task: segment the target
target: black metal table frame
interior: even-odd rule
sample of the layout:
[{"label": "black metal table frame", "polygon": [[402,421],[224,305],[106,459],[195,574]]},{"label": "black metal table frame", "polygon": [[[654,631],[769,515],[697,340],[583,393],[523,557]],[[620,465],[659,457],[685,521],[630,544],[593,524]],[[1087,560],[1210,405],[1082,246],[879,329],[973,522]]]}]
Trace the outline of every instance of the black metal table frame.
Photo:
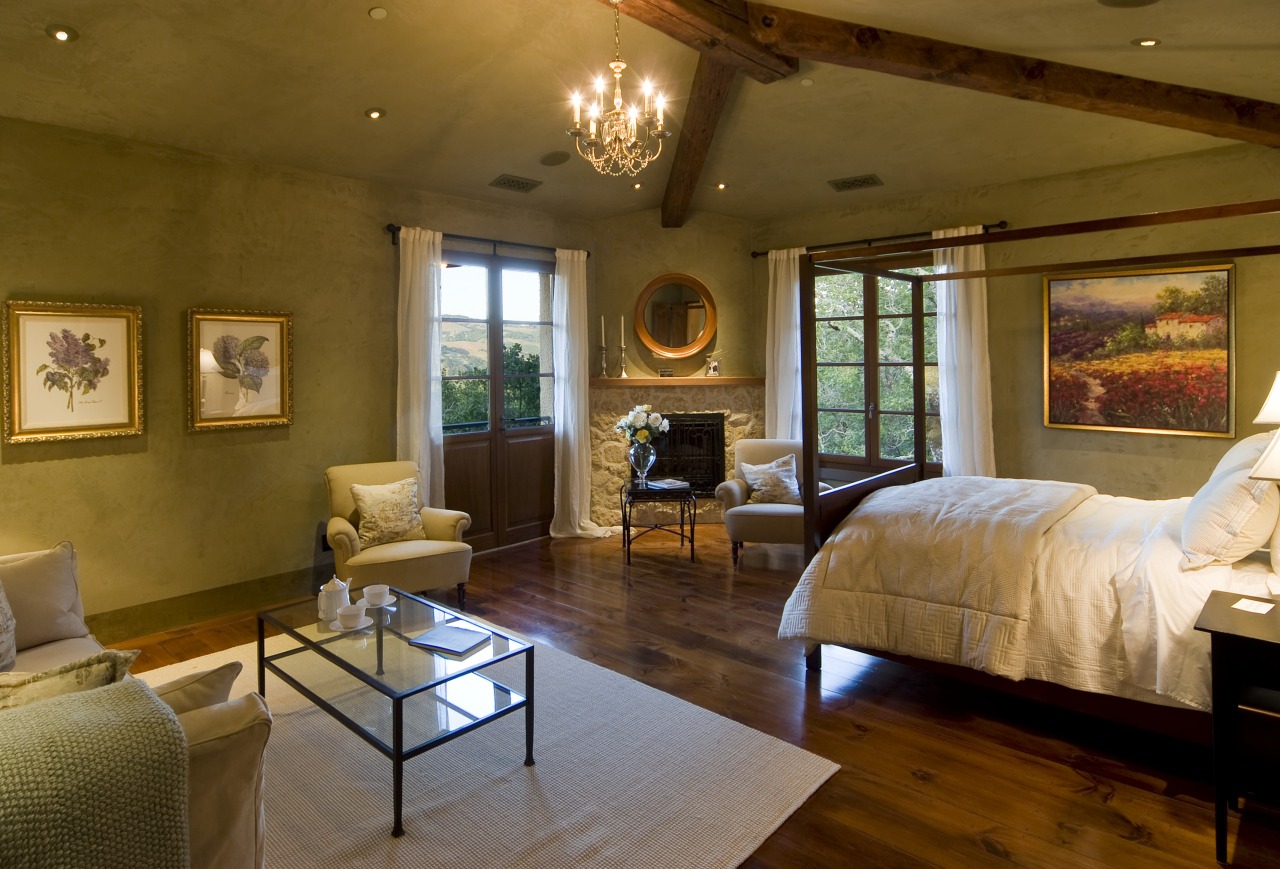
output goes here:
[{"label": "black metal table frame", "polygon": [[[299,634],[290,626],[271,618],[271,609],[258,613],[258,691],[266,697],[265,675],[267,669],[391,760],[393,764],[393,836],[400,837],[405,833],[402,821],[403,797],[403,763],[429,750],[521,709],[525,709],[526,751],[525,766],[533,766],[534,712],[534,646],[530,644],[485,661],[482,665],[438,678],[404,692],[394,692],[359,668],[324,650],[324,646],[345,636],[341,632],[319,643]],[[523,698],[500,710],[406,750],[403,743],[403,705],[405,700],[470,673],[476,675],[514,696]],[[337,708],[275,665],[275,661],[305,652],[316,653],[393,701],[393,745],[388,746]],[[524,654],[526,686],[523,695],[504,684],[481,674],[480,670]],[[275,626],[304,645],[269,656],[265,655],[265,626],[268,620]],[[393,588],[392,594],[410,598],[467,622],[491,634],[496,632],[516,642],[521,642],[451,608]],[[406,639],[404,635],[375,619],[377,673],[382,674],[384,630]]]},{"label": "black metal table frame", "polygon": [[[679,536],[682,548],[686,537],[684,529],[687,515],[689,531],[687,536],[690,550],[690,562],[695,561],[695,539],[697,499],[691,486],[677,489],[647,488],[638,488],[635,483],[624,483],[620,488],[619,492],[623,531],[623,541],[627,564],[631,564],[631,546],[633,541],[653,531],[663,531]],[[636,503],[658,503],[679,502],[679,514],[678,531],[672,527],[674,523],[641,524],[642,531],[633,535],[632,530],[636,526],[632,519],[632,511]]]}]

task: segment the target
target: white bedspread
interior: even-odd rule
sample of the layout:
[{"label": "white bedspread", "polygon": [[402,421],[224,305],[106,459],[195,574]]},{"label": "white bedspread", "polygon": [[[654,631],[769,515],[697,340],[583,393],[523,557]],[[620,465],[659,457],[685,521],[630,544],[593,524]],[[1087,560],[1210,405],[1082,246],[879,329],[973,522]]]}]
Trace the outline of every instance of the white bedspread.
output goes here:
[{"label": "white bedspread", "polygon": [[[1210,705],[1208,637],[1193,628],[1208,593],[1215,589],[1268,596],[1268,582],[1280,586],[1265,557],[1193,571],[1181,570],[1181,524],[1189,499],[1150,501],[1095,494],[1090,488],[1042,481],[987,480],[976,489],[967,482],[981,478],[947,478],[875,492],[846,520],[806,569],[785,609],[779,635],[881,650],[972,667],[1013,679],[1034,678],[1082,690],[1205,709]],[[1003,523],[1009,498],[1034,507],[1013,509],[1013,531],[1005,532]]]}]

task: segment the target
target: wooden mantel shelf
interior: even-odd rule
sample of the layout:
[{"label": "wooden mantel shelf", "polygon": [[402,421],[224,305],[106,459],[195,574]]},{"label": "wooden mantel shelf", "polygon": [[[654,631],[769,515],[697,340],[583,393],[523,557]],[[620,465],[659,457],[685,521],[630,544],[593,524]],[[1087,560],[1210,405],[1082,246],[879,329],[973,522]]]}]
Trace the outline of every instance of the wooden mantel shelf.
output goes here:
[{"label": "wooden mantel shelf", "polygon": [[592,388],[667,387],[696,387],[765,386],[765,379],[761,377],[721,376],[717,377],[694,376],[690,377],[666,377],[590,378],[589,383]]}]

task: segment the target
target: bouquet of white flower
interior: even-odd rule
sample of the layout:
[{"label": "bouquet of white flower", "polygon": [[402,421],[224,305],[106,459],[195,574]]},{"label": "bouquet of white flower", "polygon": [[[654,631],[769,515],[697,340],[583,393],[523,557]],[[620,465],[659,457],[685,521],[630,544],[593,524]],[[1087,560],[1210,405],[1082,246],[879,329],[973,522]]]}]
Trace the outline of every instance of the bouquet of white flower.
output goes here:
[{"label": "bouquet of white flower", "polygon": [[634,443],[649,443],[658,435],[666,433],[669,429],[669,422],[660,414],[652,411],[651,405],[638,405],[629,413],[619,419],[615,425],[615,430],[621,433],[629,440]]}]

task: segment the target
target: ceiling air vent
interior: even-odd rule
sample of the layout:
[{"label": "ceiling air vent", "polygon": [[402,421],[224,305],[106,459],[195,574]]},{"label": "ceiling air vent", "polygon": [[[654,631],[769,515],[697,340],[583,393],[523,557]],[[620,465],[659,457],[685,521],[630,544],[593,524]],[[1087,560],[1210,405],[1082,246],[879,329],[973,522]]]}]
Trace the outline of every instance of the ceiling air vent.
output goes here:
[{"label": "ceiling air vent", "polygon": [[540,181],[507,174],[503,174],[491,181],[489,185],[496,188],[523,193],[528,193],[541,186],[542,182]]},{"label": "ceiling air vent", "polygon": [[827,181],[835,192],[843,192],[874,187],[883,186],[883,182],[876,174],[869,174]]}]

